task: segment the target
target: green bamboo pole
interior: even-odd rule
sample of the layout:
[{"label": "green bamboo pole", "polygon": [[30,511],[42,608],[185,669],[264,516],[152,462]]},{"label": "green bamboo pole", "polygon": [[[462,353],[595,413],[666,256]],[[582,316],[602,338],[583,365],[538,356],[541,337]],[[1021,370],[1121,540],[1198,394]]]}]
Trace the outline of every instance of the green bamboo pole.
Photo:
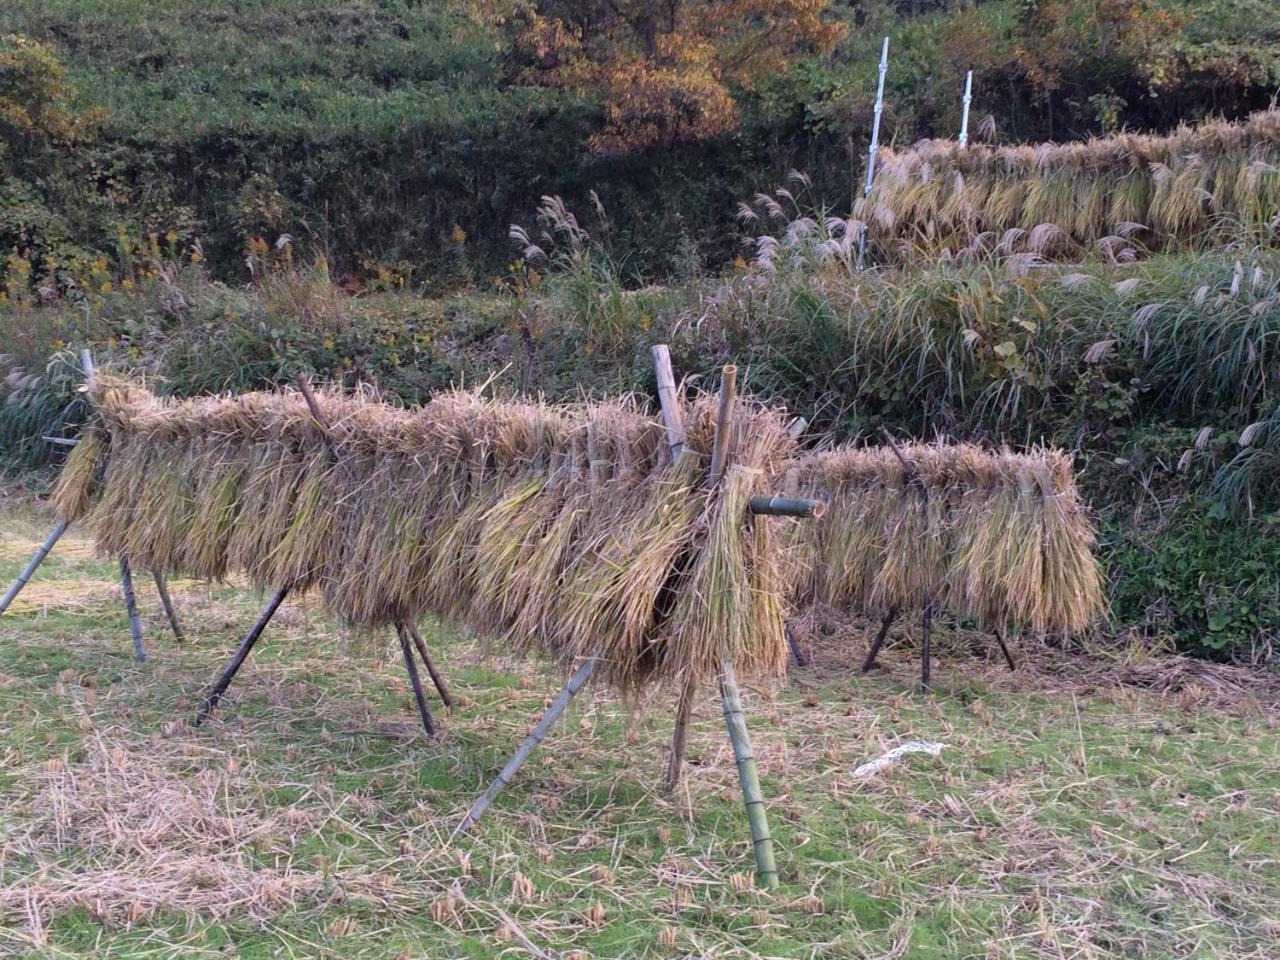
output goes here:
[{"label": "green bamboo pole", "polygon": [[131,570],[127,557],[121,555],[119,562],[122,586],[127,614],[129,620],[131,636],[136,658],[139,663],[145,663],[147,659],[138,609],[133,584]]},{"label": "green bamboo pole", "polygon": [[51,532],[0,600],[0,613],[3,613],[27,583],[35,571],[47,556],[69,525],[67,520],[59,520]]},{"label": "green bamboo pole", "polygon": [[720,679],[721,700],[727,729],[733,749],[751,833],[757,866],[757,878],[765,889],[777,888],[779,882],[764,798],[760,783],[755,759],[742,707],[740,694],[733,665],[726,650],[723,657]]},{"label": "green bamboo pole", "polygon": [[[764,888],[774,888],[779,884],[767,814],[748,731],[743,714],[734,666],[728,649],[723,647],[720,679],[720,690],[725,719],[737,766],[756,859],[758,880]],[[710,486],[718,483],[727,465],[736,388],[736,367],[727,364],[723,369],[709,480]]]},{"label": "green bamboo pole", "polygon": [[562,689],[536,726],[525,739],[514,755],[486,790],[476,801],[451,834],[451,840],[479,821],[496,797],[511,781],[541,742],[572,699],[586,683],[600,662],[599,657],[590,657],[581,664]]},{"label": "green bamboo pole", "polygon": [[750,499],[749,508],[752,515],[783,517],[792,517],[820,519],[825,513],[826,501],[772,496],[758,496]]}]

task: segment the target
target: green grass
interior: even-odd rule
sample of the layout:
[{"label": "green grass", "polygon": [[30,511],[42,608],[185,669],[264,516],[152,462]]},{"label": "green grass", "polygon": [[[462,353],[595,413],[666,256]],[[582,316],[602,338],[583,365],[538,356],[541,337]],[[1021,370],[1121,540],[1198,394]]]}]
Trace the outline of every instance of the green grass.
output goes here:
[{"label": "green grass", "polygon": [[[744,691],[784,876],[778,892],[749,889],[750,847],[729,748],[713,693],[706,690],[692,726],[687,783],[671,800],[658,793],[674,695],[660,691],[633,712],[603,691],[584,693],[473,835],[449,843],[449,832],[561,683],[532,664],[481,658],[479,642],[430,624],[426,636],[459,701],[434,741],[421,735],[392,637],[355,637],[328,619],[312,597],[289,601],[207,726],[186,723],[261,601],[237,586],[181,585],[174,593],[191,641],[175,646],[147,578],[138,576],[151,662],[134,663],[110,563],[94,558],[73,529],[30,586],[33,601],[0,623],[0,953],[64,957],[492,957],[502,954],[565,957],[1273,957],[1280,948],[1277,789],[1280,784],[1278,714],[1247,696],[1225,700],[1195,686],[1165,698],[1117,685],[1104,669],[1058,665],[1055,677],[1036,655],[1014,676],[975,657],[959,634],[944,633],[933,695],[915,692],[916,661],[902,639],[887,652],[887,672],[864,678],[855,671],[861,633],[836,634],[817,643],[814,666]],[[41,512],[6,507],[0,517],[0,582],[13,577],[47,524]],[[939,759],[912,757],[890,773],[857,781],[851,769],[907,737],[945,742]]]}]

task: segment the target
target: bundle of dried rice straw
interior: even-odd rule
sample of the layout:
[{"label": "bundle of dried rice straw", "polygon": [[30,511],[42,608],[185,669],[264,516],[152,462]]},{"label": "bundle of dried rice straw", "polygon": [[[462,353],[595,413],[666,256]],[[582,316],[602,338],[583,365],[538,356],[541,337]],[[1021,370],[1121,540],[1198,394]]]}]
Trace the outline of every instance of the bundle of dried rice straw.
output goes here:
[{"label": "bundle of dried rice straw", "polygon": [[1104,607],[1101,579],[1091,549],[1095,537],[1078,497],[1069,458],[1060,450],[1042,449],[1028,454],[996,453],[966,444],[908,444],[900,447],[901,459],[891,448],[842,448],[803,458],[799,482],[806,495],[830,501],[823,522],[796,528],[809,574],[800,600],[859,612],[919,609],[927,600],[991,627],[1019,626],[1040,633],[1079,631],[1089,625]]},{"label": "bundle of dried rice straw", "polygon": [[1165,136],[1125,133],[1078,142],[992,146],[927,139],[904,151],[881,148],[874,188],[861,209],[873,241],[892,253],[900,241],[930,251],[998,246],[1011,253],[1026,240],[1029,251],[1051,255],[1056,251],[1073,255],[1099,241],[1107,248],[1117,237],[1137,234],[1150,249],[1172,241],[1193,241],[1218,218],[1225,216],[1241,227],[1269,227],[1280,212],[1280,112],[1272,108],[1240,122],[1216,120],[1179,128]]},{"label": "bundle of dried rice straw", "polygon": [[450,392],[411,412],[366,396],[320,391],[321,426],[295,391],[176,401],[160,399],[141,387],[99,374],[92,395],[102,422],[68,459],[55,500],[62,519],[85,517],[101,549],[158,572],[216,579],[239,573],[261,588],[318,587],[331,612],[360,627],[411,622],[426,614],[460,619],[516,650],[536,650],[567,666],[582,656],[603,656],[596,676],[625,692],[690,671],[705,679],[717,668],[724,644],[742,673],[780,673],[785,666],[783,550],[748,507],[750,497],[773,492],[774,478],[795,453],[780,412],[742,403],[734,415],[727,476],[712,489],[706,483],[714,427],[714,398],[698,397],[684,411],[689,441],[672,464],[660,424],[631,399],[561,405],[487,399],[474,392]]}]

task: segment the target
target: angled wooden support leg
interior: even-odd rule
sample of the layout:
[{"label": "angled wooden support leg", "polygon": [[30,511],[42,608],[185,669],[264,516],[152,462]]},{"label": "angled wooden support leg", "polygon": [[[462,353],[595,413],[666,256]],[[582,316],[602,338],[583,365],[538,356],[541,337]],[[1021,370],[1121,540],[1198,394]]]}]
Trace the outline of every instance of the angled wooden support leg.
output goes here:
[{"label": "angled wooden support leg", "polygon": [[40,564],[47,556],[53,547],[69,526],[69,521],[62,520],[57,522],[53,529],[48,536],[0,599],[0,613],[3,613],[24,587]]},{"label": "angled wooden support leg", "polygon": [[184,636],[163,575],[157,571],[153,571],[153,576],[161,602],[172,629],[176,642],[181,644],[184,640]]},{"label": "angled wooden support leg", "polygon": [[931,600],[926,599],[923,609],[922,618],[922,663],[921,686],[923,690],[928,690],[930,685],[931,671],[931,649],[932,607]]},{"label": "angled wooden support leg", "polygon": [[664,783],[664,792],[669,794],[675,789],[681,777],[688,736],[688,728],[694,698],[696,694],[697,685],[690,676],[683,682],[677,708],[666,777]]},{"label": "angled wooden support leg", "polygon": [[408,628],[410,636],[445,706],[450,708],[453,702],[443,679],[439,673],[420,633],[416,625],[409,624]]},{"label": "angled wooden support leg", "polygon": [[808,666],[810,663],[810,659],[804,652],[796,639],[791,627],[788,624],[785,628],[785,636],[794,657],[798,666]]},{"label": "angled wooden support leg", "polygon": [[862,665],[861,671],[867,674],[876,664],[876,658],[888,635],[890,629],[897,617],[899,612],[897,608],[891,608],[886,615]]},{"label": "angled wooden support leg", "polygon": [[263,609],[258,619],[242,641],[231,662],[218,679],[198,710],[194,725],[199,726],[204,722],[215,708],[272,617],[287,595],[290,588],[284,585],[275,593]]},{"label": "angled wooden support leg", "polygon": [[427,704],[411,646],[409,629],[406,624],[401,623],[396,626],[397,633],[410,682],[426,734],[430,737],[435,735],[435,729],[430,711]]},{"label": "angled wooden support leg", "polygon": [[1016,671],[1016,664],[1006,643],[1003,629],[997,629],[994,634],[1010,671]]},{"label": "angled wooden support leg", "polygon": [[767,817],[767,812],[756,764],[742,707],[740,694],[733,665],[727,656],[723,660],[720,681],[722,705],[727,728],[733,749],[751,833],[757,868],[757,878],[764,888],[778,887],[778,875]]},{"label": "angled wooden support leg", "polygon": [[146,662],[146,654],[130,566],[126,557],[121,556],[119,564],[125,603],[130,625],[130,630],[136,658],[140,662]]},{"label": "angled wooden support leg", "polygon": [[496,797],[512,780],[566,708],[570,701],[586,683],[600,662],[598,655],[584,661],[570,678],[535,727],[525,739],[511,759],[486,790],[477,800],[451,834],[451,841],[480,819]]}]

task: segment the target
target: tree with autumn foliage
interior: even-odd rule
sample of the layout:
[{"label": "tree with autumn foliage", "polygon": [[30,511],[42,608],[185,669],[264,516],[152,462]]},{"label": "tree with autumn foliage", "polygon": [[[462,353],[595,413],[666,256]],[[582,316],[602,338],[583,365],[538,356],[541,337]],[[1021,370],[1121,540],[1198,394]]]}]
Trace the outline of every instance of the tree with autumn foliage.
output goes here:
[{"label": "tree with autumn foliage", "polygon": [[0,37],[0,175],[4,170],[3,164],[48,148],[71,148],[79,141],[92,137],[102,120],[102,111],[77,112],[74,106],[76,91],[68,80],[66,70],[50,46],[17,36]]},{"label": "tree with autumn foliage", "polygon": [[463,0],[474,17],[509,40],[523,81],[601,97],[605,113],[605,127],[590,139],[591,148],[609,154],[703,140],[733,132],[739,123],[735,91],[751,91],[764,78],[784,71],[799,55],[830,52],[845,28],[825,16],[829,0],[495,0]]},{"label": "tree with autumn foliage", "polygon": [[1056,94],[1069,92],[1072,86],[1091,90],[1082,97],[1093,103],[1103,129],[1114,129],[1119,109],[1126,103],[1116,92],[1123,87],[1144,86],[1149,96],[1174,80],[1175,60],[1173,43],[1187,18],[1151,0],[1021,0],[1012,56],[1038,99],[1051,109]]}]

